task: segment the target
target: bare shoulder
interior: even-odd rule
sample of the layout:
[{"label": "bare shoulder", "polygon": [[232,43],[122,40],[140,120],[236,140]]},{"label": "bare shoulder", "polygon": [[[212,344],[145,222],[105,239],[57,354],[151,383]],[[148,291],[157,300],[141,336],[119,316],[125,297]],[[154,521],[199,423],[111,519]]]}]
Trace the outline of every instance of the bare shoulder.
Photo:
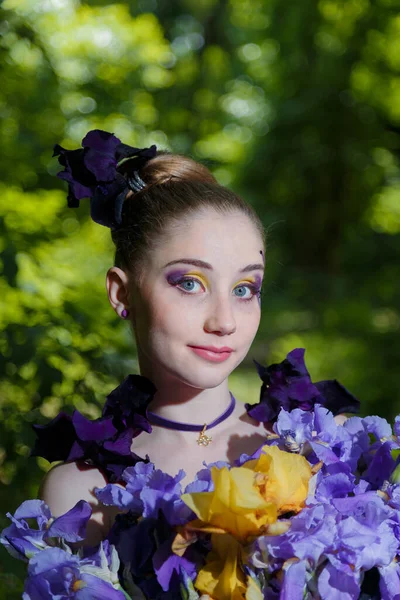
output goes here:
[{"label": "bare shoulder", "polygon": [[38,496],[47,503],[54,517],[62,515],[69,510],[80,500],[86,500],[92,507],[92,515],[88,525],[86,543],[97,544],[104,538],[111,526],[117,512],[114,507],[107,507],[99,503],[93,490],[98,487],[102,488],[108,483],[104,474],[96,467],[78,461],[59,464],[51,468],[44,477],[41,483]]},{"label": "bare shoulder", "polygon": [[45,500],[51,509],[53,504],[55,513],[62,514],[71,508],[78,500],[83,499],[87,501],[91,504],[99,504],[93,490],[96,487],[104,487],[108,482],[103,474],[98,468],[87,465],[82,462],[70,462],[56,465],[47,472],[42,481],[39,492],[40,497]]},{"label": "bare shoulder", "polygon": [[348,419],[348,417],[343,413],[342,413],[335,416],[334,419],[338,425],[343,425]]}]

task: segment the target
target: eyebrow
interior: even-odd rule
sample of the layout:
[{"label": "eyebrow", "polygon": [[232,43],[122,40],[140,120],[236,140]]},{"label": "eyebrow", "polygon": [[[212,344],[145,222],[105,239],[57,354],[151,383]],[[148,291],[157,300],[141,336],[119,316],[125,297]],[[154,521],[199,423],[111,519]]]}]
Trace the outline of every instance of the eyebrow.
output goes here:
[{"label": "eyebrow", "polygon": [[[174,260],[166,264],[163,268],[165,268],[174,264],[181,263],[193,265],[199,267],[210,270],[213,270],[213,266],[208,263],[199,259],[185,258]],[[250,264],[243,268],[239,270],[240,273],[257,270],[261,270],[264,271],[264,265],[259,263],[253,263],[255,264]]]}]

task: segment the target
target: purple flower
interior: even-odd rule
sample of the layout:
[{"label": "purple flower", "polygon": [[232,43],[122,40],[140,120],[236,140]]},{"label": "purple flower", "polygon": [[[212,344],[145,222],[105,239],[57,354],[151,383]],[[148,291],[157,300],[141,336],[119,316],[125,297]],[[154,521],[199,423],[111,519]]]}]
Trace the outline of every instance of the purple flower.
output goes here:
[{"label": "purple flower", "polygon": [[319,459],[323,461],[326,465],[334,463],[339,461],[347,463],[352,469],[356,469],[360,453],[359,446],[353,447],[351,433],[345,428],[336,424],[332,413],[324,407],[320,405],[315,405],[314,414],[314,424],[316,436],[310,441],[310,445]]},{"label": "purple flower", "polygon": [[174,478],[160,470],[155,470],[151,475],[146,485],[140,495],[143,505],[143,517],[154,517],[161,511],[171,525],[181,525],[194,518],[192,511],[185,505],[181,499],[182,490],[180,482],[185,476],[185,472],[181,469]]},{"label": "purple flower", "polygon": [[328,380],[317,382],[314,384],[320,393],[321,399],[317,401],[335,415],[348,412],[351,413],[358,413],[360,409],[360,401],[344,387],[341,383],[335,379],[333,380]]},{"label": "purple flower", "polygon": [[94,175],[87,168],[84,163],[84,149],[78,149],[70,151],[64,149],[59,144],[54,145],[53,157],[58,155],[58,160],[61,165],[65,167],[65,170],[58,173],[58,177],[68,182],[69,186],[68,201],[68,206],[72,208],[79,207],[79,200],[85,197],[91,197],[93,193],[93,189],[96,185],[96,180]]},{"label": "purple flower", "polygon": [[280,600],[303,600],[306,583],[306,572],[307,566],[306,561],[300,561],[297,560],[289,562],[282,567],[285,573],[280,595]]},{"label": "purple flower", "polygon": [[318,578],[318,592],[324,600],[353,600],[359,598],[360,590],[360,573],[356,571],[352,571],[350,567],[344,568],[342,564],[335,564],[328,562],[322,570]]},{"label": "purple flower", "polygon": [[346,464],[341,462],[330,464],[324,471],[320,470],[317,476],[316,488],[314,496],[316,496],[309,501],[312,504],[320,502],[329,503],[335,498],[347,497],[348,494],[353,493],[355,477],[351,472],[350,474],[348,467],[346,473]]},{"label": "purple flower", "polygon": [[193,578],[196,572],[196,565],[202,561],[201,549],[190,546],[181,558],[172,552],[172,542],[176,534],[175,529],[170,526],[161,510],[156,517],[149,517],[138,520],[131,512],[118,515],[111,531],[109,538],[116,547],[124,568],[124,574],[127,589],[129,589],[129,581],[136,585],[150,598],[169,598],[174,599],[179,597],[180,574],[182,569]]},{"label": "purple flower", "polygon": [[[95,489],[96,496],[104,505],[117,505],[120,509],[131,510],[134,514],[141,515],[145,518],[157,518],[159,511],[161,511],[170,525],[181,525],[196,517],[181,499],[182,490],[180,482],[186,474],[182,469],[175,477],[155,469],[153,463],[147,464],[139,463],[134,467],[126,469],[122,476],[126,483],[125,490],[114,484],[109,484],[104,487]],[[199,487],[205,487],[202,483]]]},{"label": "purple flower", "polygon": [[38,438],[30,456],[42,456],[51,462],[56,460],[71,461],[81,460],[88,461],[104,470],[110,482],[121,481],[122,473],[124,469],[144,459],[131,452],[132,439],[143,431],[151,432],[151,426],[146,418],[147,408],[157,390],[150,380],[143,376],[129,374],[123,382],[108,395],[101,418],[94,420],[87,419],[75,409],[72,417],[62,412],[49,423],[45,425],[34,425],[33,427]]},{"label": "purple flower", "polygon": [[392,434],[392,429],[390,425],[387,420],[381,417],[374,415],[376,416],[367,416],[362,419],[366,431],[374,436],[378,440],[382,439],[391,438]]},{"label": "purple flower", "polygon": [[[211,471],[210,469],[212,465],[208,465],[207,467],[197,472],[196,476],[194,481],[188,484],[185,488],[184,493],[209,492],[214,490],[214,483],[212,479]],[[218,467],[216,468],[221,468],[227,464],[223,461],[219,461],[214,465]]]},{"label": "purple flower", "polygon": [[398,561],[394,559],[389,565],[379,568],[380,577],[379,586],[381,596],[381,600],[399,600],[400,596],[400,565]]},{"label": "purple flower", "polygon": [[[400,517],[400,484],[390,484],[385,487],[384,494],[388,505],[396,510]],[[400,536],[399,539],[400,542]]]},{"label": "purple flower", "polygon": [[60,548],[49,548],[38,553],[30,560],[28,570],[28,577],[25,584],[23,600],[50,600],[54,598],[61,600],[72,598],[79,600],[124,600],[125,596],[120,587],[115,575],[95,566],[81,563],[78,557]]},{"label": "purple flower", "polygon": [[122,510],[127,510],[131,511],[136,515],[141,515],[143,511],[143,502],[141,498],[141,494],[154,470],[154,463],[147,463],[139,462],[133,467],[128,467],[122,474],[122,479],[127,483],[124,489],[118,485],[112,484],[108,484],[103,488],[95,488],[95,496],[105,505],[113,505],[118,507]]},{"label": "purple flower", "polygon": [[158,582],[164,591],[169,591],[171,580],[174,574],[179,575],[182,570],[193,580],[196,576],[196,562],[198,562],[198,555],[193,547],[189,547],[183,556],[179,556],[173,553],[171,548],[174,535],[161,544],[155,553],[152,561]]},{"label": "purple flower", "polygon": [[148,160],[156,155],[157,149],[155,145],[148,148],[140,149],[123,144],[118,138],[111,133],[100,130],[91,130],[82,141],[82,149],[66,150],[56,143],[53,156],[58,156],[59,163],[65,168],[56,176],[68,182],[68,207],[77,208],[81,199],[87,197],[91,199],[91,216],[94,221],[115,230],[121,223],[123,203],[129,190],[128,183],[122,172],[118,171],[121,161],[128,159],[135,161],[133,166],[138,169]]},{"label": "purple flower", "polygon": [[[45,502],[40,500],[27,500],[20,505],[13,515],[7,512],[6,516],[12,521],[11,525],[3,530],[0,537],[0,541],[12,556],[26,561],[47,545],[43,538],[47,531],[47,526],[51,523],[52,516],[49,508]],[[35,528],[29,526],[27,519],[35,519],[37,527]]]},{"label": "purple flower", "polygon": [[[13,556],[24,560],[29,559],[41,550],[47,548],[51,538],[60,538],[68,542],[75,542],[84,539],[86,532],[86,527],[92,512],[90,505],[82,499],[69,511],[54,520],[49,509],[45,502],[40,500],[29,500],[22,503],[13,516],[7,513],[12,522],[10,526],[4,529],[0,537],[0,541]],[[35,519],[38,527],[32,529],[28,524],[27,519]]]},{"label": "purple flower", "polygon": [[276,422],[273,426],[273,430],[281,437],[278,443],[280,449],[284,450],[301,452],[306,442],[313,439],[314,421],[314,413],[299,409],[295,409],[290,412],[281,409]]},{"label": "purple flower", "polygon": [[84,163],[86,167],[94,176],[97,182],[111,182],[115,177],[117,164],[116,151],[122,142],[112,134],[101,130],[92,130],[83,138],[82,143],[84,150]]},{"label": "purple flower", "polygon": [[375,451],[369,464],[368,468],[364,474],[363,472],[363,478],[370,483],[372,489],[376,490],[381,488],[384,482],[389,481],[395,467],[395,461],[392,456],[391,451],[391,445],[389,442],[385,442]]},{"label": "purple flower", "polygon": [[[305,508],[297,515],[291,519],[290,529],[284,534],[276,536],[260,536],[255,543],[254,550],[260,551],[266,566],[271,565],[271,559],[275,558],[274,568],[280,568],[283,562],[295,557],[301,560],[307,560],[313,568],[317,567],[327,548],[332,548],[337,533],[336,528],[336,511],[328,505],[320,504],[314,507]],[[263,566],[259,559],[255,566]]]},{"label": "purple flower", "polygon": [[260,402],[254,405],[246,404],[246,408],[250,416],[261,422],[275,422],[281,408],[289,412],[296,408],[306,411],[311,411],[316,403],[322,404],[335,414],[346,411],[359,412],[359,401],[336,380],[328,381],[323,381],[313,384],[304,362],[305,349],[297,348],[290,352],[283,362],[264,367],[255,361],[259,375],[263,382],[260,393]]},{"label": "purple flower", "polygon": [[89,503],[83,500],[79,500],[75,505],[75,506],[64,514],[56,518],[51,524],[44,537],[45,540],[55,537],[61,538],[68,542],[76,542],[84,539],[86,535],[86,528],[92,513],[92,509]]},{"label": "purple flower", "polygon": [[[122,562],[128,566],[134,582],[150,597],[157,597],[161,590],[171,592],[179,583],[179,574],[182,569],[191,576],[195,577],[195,565],[202,558],[198,548],[189,547],[181,557],[172,553],[172,543],[176,534],[175,526],[184,524],[196,517],[181,499],[181,481],[186,474],[181,469],[175,478],[155,468],[153,464],[139,463],[133,467],[126,469],[123,474],[123,478],[126,482],[126,490],[112,483],[95,491],[96,497],[106,505],[115,505],[130,512],[118,516],[110,534],[110,539],[117,548]],[[205,469],[200,472],[199,478],[189,486],[197,491],[206,491],[210,488],[209,471]],[[155,573],[155,578],[148,580],[150,573]]]},{"label": "purple flower", "polygon": [[312,383],[304,362],[304,356],[305,350],[298,348],[289,353],[283,362],[264,367],[254,360],[260,377],[263,382],[260,393],[260,404],[254,405],[246,404],[246,408],[252,418],[262,422],[275,422],[281,408],[289,411],[295,408],[301,408],[305,410],[311,410],[314,404],[314,399],[320,396],[318,389]]},{"label": "purple flower", "polygon": [[341,520],[338,525],[339,542],[338,546],[340,560],[349,564],[354,565],[357,570],[369,570],[376,566],[384,566],[390,564],[396,554],[398,547],[398,542],[393,533],[389,519],[393,512],[390,508],[386,506],[381,498],[371,491],[361,495],[347,498],[333,499],[332,503],[342,516]]}]

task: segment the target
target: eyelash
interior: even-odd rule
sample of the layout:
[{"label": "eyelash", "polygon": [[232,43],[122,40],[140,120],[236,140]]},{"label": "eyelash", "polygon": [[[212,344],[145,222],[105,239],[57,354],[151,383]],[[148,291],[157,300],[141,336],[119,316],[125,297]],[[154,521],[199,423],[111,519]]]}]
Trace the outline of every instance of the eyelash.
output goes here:
[{"label": "eyelash", "polygon": [[[245,287],[249,288],[252,292],[252,296],[249,298],[242,298],[243,301],[246,302],[253,300],[257,295],[261,297],[261,290],[254,285],[250,284],[242,284],[236,287]],[[200,284],[201,282],[195,278],[191,277],[183,277],[175,282],[173,285],[176,286],[179,291],[183,294],[188,295],[195,295],[190,292],[182,290],[178,286],[183,283],[187,281],[193,281]]]}]

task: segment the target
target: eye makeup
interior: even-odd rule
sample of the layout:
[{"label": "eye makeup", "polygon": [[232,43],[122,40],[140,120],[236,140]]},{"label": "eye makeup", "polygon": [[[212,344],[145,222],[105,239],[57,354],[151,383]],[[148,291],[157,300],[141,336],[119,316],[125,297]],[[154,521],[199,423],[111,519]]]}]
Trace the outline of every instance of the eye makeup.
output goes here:
[{"label": "eye makeup", "polygon": [[[185,291],[177,287],[186,281],[191,282],[195,282],[203,284],[205,287],[209,287],[209,283],[207,278],[205,278],[203,274],[198,272],[188,272],[183,269],[176,269],[166,275],[167,282],[178,289],[182,293],[186,295],[195,295],[189,291]],[[242,287],[246,287],[250,289],[252,294],[250,298],[243,298],[243,302],[247,302],[252,300],[256,295],[260,305],[261,288],[262,280],[260,275],[257,274],[252,276],[246,281],[239,281],[233,288]],[[242,298],[239,295],[238,298]]]},{"label": "eye makeup", "polygon": [[166,278],[169,284],[173,285],[177,285],[185,277],[189,278],[193,276],[199,278],[205,285],[209,284],[208,280],[201,273],[195,272],[187,272],[187,270],[181,269],[179,270],[175,270],[168,274],[167,274]]}]

